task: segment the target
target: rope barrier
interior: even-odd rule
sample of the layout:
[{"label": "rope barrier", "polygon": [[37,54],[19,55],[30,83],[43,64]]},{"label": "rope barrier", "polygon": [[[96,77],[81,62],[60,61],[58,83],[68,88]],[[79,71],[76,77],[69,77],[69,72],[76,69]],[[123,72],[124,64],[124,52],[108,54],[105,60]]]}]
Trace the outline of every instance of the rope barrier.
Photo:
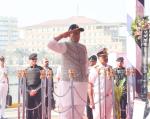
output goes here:
[{"label": "rope barrier", "polygon": [[70,106],[70,107],[62,111],[57,110],[59,111],[55,110],[52,110],[57,113],[62,113],[66,112],[72,108],[72,106]]},{"label": "rope barrier", "polygon": [[79,111],[75,108],[75,110],[77,113],[81,118],[82,119],[83,119],[83,118]]},{"label": "rope barrier", "polygon": [[58,97],[62,97],[66,96],[70,89],[70,86],[65,93],[61,95],[58,95],[55,91],[52,93],[56,94],[54,95]]},{"label": "rope barrier", "polygon": [[28,108],[26,105],[25,109],[26,107],[26,110],[33,111],[40,107],[42,105],[41,101],[36,107],[32,108]]},{"label": "rope barrier", "polygon": [[[53,93],[58,99],[61,98],[65,97],[71,90],[75,92],[80,100],[84,103],[86,104],[87,102],[88,101],[84,99],[77,89],[73,84],[73,83],[68,84],[70,85],[68,89],[62,94],[61,95],[54,91],[52,87],[50,87],[50,84],[52,83],[48,83],[48,87],[49,87],[48,89],[49,93],[47,92],[46,94],[46,89],[44,89],[45,90],[43,94],[44,95],[43,99],[48,98],[48,103],[52,98]],[[82,116],[74,106],[74,103],[72,103],[72,106],[67,107],[69,108],[63,108],[60,103],[53,111],[60,114],[63,113],[64,113],[70,110],[71,109],[75,109],[75,110],[78,114],[78,116],[79,114],[81,118]],[[24,87],[26,86],[21,83],[22,80],[25,84],[24,80],[27,80],[25,76],[26,75],[23,75],[19,76],[20,84],[18,81],[19,86],[18,89],[19,90],[18,93],[19,96],[22,90],[25,93],[25,91],[29,92],[30,90]],[[41,104],[44,102],[40,102],[38,105],[32,108],[30,108],[25,105],[25,109],[28,111],[33,111],[37,109],[44,104]],[[101,100],[104,100],[107,96],[111,96],[113,95],[108,95],[104,94],[106,95],[100,97],[97,101],[95,99],[94,104],[102,103],[101,102]],[[36,91],[43,90],[44,87],[45,88],[46,88],[46,84],[44,81],[43,84],[36,89]],[[135,77],[134,76],[132,71],[132,74],[130,70],[130,74],[128,74],[128,76],[132,76],[131,78]],[[22,113],[20,111],[20,106],[22,105],[19,105],[18,108],[18,113]],[[50,103],[49,106],[50,110],[48,111],[51,111],[52,107],[52,106]],[[94,85],[94,87],[97,87],[101,84],[96,84],[98,85]],[[70,81],[74,81],[72,76]],[[72,97],[69,98],[72,99],[74,95],[73,94]],[[45,79],[42,80],[50,80],[45,78]],[[18,101],[22,101],[19,99],[18,97]],[[46,113],[44,114],[48,116],[48,114]],[[25,96],[25,95],[24,93],[23,96]],[[17,119],[20,119],[20,115],[19,118]],[[56,82],[55,85],[57,85]],[[127,113],[129,111],[128,109]],[[25,97],[23,98],[26,99]],[[113,78],[112,80],[114,80]],[[99,93],[101,93],[100,91]],[[24,101],[23,103],[25,103]],[[51,101],[50,102],[51,104]],[[44,103],[45,105],[45,102]]]},{"label": "rope barrier", "polygon": [[79,97],[84,103],[87,103],[87,101],[83,99],[75,87],[74,88],[76,93]]},{"label": "rope barrier", "polygon": [[[37,87],[39,88],[35,89],[37,92],[42,89],[40,88],[42,87]],[[33,89],[27,89],[26,87],[26,91],[29,92]]]}]

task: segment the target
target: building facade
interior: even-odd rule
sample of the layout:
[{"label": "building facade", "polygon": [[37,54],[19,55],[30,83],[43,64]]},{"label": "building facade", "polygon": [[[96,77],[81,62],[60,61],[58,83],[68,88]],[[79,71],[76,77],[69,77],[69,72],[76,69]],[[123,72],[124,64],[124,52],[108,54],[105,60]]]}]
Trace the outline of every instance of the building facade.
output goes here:
[{"label": "building facade", "polygon": [[12,42],[16,41],[19,37],[18,28],[17,26],[18,22],[16,18],[10,17],[1,17],[0,15],[0,50],[4,50],[7,46],[9,42]]},{"label": "building facade", "polygon": [[[67,31],[68,28],[70,24],[75,23],[84,28],[85,30],[86,31],[81,34],[81,43],[85,44],[88,48],[89,49],[89,53],[91,52],[92,54],[91,48],[95,47],[96,48],[106,47],[112,52],[124,52],[126,49],[126,25],[125,23],[102,23],[98,21],[84,17],[80,16],[76,17],[72,17],[64,20],[52,20],[45,22],[41,24],[31,26],[27,27],[24,28],[24,39],[25,39],[31,42],[28,44],[31,44],[36,47],[37,46],[39,47],[32,49],[29,50],[34,51],[40,51],[41,49],[45,49],[46,51],[45,45],[48,41],[52,39],[52,38],[60,33]],[[40,41],[40,43],[38,42],[36,41]]]},{"label": "building facade", "polygon": [[52,20],[35,25],[26,27],[20,29],[22,36],[22,40],[18,40],[18,41],[13,43],[13,45],[9,45],[8,49],[12,50],[16,50],[14,52],[18,54],[19,54],[20,51],[20,57],[24,57],[21,59],[23,59],[22,63],[26,62],[27,58],[26,58],[29,53],[34,52],[38,53],[40,58],[40,59],[45,56],[49,58],[51,62],[51,64],[57,64],[60,62],[59,59],[58,54],[55,53],[49,50],[47,47],[48,42],[53,39],[53,37],[59,34],[60,33],[67,31],[69,26],[73,23],[77,24],[85,29],[85,32],[81,33],[81,41],[79,41],[87,46],[88,53],[89,57],[92,54],[96,53],[99,48],[104,47],[108,48],[110,53],[111,52],[125,52],[126,48],[126,38],[125,36],[126,24],[122,23],[102,23],[98,21],[88,18],[82,16],[78,16],[76,17],[71,17],[67,19],[61,20]]}]

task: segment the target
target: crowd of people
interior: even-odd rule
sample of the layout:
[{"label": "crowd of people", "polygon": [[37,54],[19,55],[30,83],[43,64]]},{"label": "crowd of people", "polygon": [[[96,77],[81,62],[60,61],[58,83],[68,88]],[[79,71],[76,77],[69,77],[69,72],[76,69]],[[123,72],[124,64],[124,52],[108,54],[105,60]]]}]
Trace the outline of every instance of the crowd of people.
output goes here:
[{"label": "crowd of people", "polygon": [[[97,53],[93,55],[88,58],[87,50],[85,45],[79,43],[80,39],[80,32],[84,32],[84,28],[79,27],[77,24],[72,24],[66,32],[60,34],[52,39],[47,45],[49,49],[54,51],[62,55],[62,64],[57,73],[56,77],[60,82],[62,87],[61,90],[62,95],[70,85],[70,78],[67,71],[71,70],[75,73],[75,77],[73,79],[73,84],[74,86],[82,97],[82,99],[87,100],[86,105],[74,92],[74,114],[71,109],[63,113],[60,113],[60,119],[82,119],[86,115],[88,119],[113,119],[114,116],[113,111],[113,101],[115,94],[113,96],[113,90],[112,81],[116,87],[122,85],[123,91],[121,98],[119,102],[121,113],[119,119],[126,119],[127,114],[126,113],[127,97],[126,78],[126,74],[124,64],[124,58],[119,56],[116,60],[116,68],[114,68],[108,64],[108,53],[107,48],[101,48]],[[32,108],[36,107],[41,101],[41,90],[39,87],[41,86],[40,71],[45,69],[45,71],[50,70],[53,72],[52,68],[49,67],[49,60],[46,58],[43,59],[43,66],[39,66],[37,63],[37,54],[33,53],[29,55],[29,64],[30,66],[26,68],[27,73],[27,77],[26,88],[28,89],[26,93],[27,99],[27,107]],[[8,81],[7,72],[4,64],[5,58],[1,56],[0,59],[0,118],[3,119],[4,115],[3,115],[6,102],[6,99],[8,87],[7,79]],[[41,115],[42,111],[41,107],[33,111],[31,110],[26,110],[26,119],[42,119]],[[66,99],[61,100],[63,110],[70,108],[72,104],[71,94],[64,98]],[[107,73],[111,70],[115,70],[115,78],[113,81]],[[54,85],[52,83],[52,94],[54,89]],[[62,42],[58,42],[68,38],[70,38]],[[54,97],[52,97],[52,102],[54,103]],[[54,104],[52,110],[56,107]]]}]

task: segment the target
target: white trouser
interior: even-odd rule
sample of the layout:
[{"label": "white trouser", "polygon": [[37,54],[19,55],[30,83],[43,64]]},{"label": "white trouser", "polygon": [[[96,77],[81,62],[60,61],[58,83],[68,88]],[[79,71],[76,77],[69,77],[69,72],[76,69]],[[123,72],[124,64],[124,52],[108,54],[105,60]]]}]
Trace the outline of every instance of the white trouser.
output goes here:
[{"label": "white trouser", "polygon": [[4,116],[4,111],[6,104],[6,98],[8,90],[8,84],[6,83],[0,83],[0,117]]},{"label": "white trouser", "polygon": [[93,109],[93,118],[96,119],[113,119],[113,114],[112,111],[113,113],[112,107],[113,109],[112,105],[113,107],[112,100],[112,95],[107,96],[104,98],[99,102],[97,101],[99,100],[99,96],[97,93],[94,98],[94,102],[95,101],[99,103],[97,103],[95,104],[95,109]]},{"label": "white trouser", "polygon": [[[62,95],[66,94],[66,95],[62,97],[57,101],[59,101],[58,104],[62,109],[62,110],[66,112],[60,113],[60,119],[79,119],[83,119],[84,111],[86,105],[85,101],[86,103],[87,97],[87,82],[73,82],[73,98],[71,93],[70,82],[68,81],[61,81],[59,85],[60,95]],[[72,108],[71,110],[72,104],[74,104],[73,108],[74,110],[74,118],[72,116]],[[73,103],[71,102],[74,101]],[[65,111],[66,110],[68,111]]]},{"label": "white trouser", "polygon": [[60,114],[59,117],[61,119],[83,119],[84,113],[84,111],[85,107],[80,105],[81,106],[77,105],[79,106],[75,105],[74,106],[74,118],[72,114],[72,109],[67,110],[69,107],[66,107],[66,108],[67,111]]}]

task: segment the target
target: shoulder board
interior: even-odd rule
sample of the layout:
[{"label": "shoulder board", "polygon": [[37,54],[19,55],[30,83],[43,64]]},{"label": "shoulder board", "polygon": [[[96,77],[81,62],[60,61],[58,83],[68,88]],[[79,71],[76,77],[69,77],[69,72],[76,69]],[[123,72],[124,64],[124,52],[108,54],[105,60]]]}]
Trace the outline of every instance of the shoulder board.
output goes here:
[{"label": "shoulder board", "polygon": [[99,67],[99,65],[95,65],[92,67],[97,68]]},{"label": "shoulder board", "polygon": [[107,66],[108,68],[112,68],[112,66],[110,65]]}]

